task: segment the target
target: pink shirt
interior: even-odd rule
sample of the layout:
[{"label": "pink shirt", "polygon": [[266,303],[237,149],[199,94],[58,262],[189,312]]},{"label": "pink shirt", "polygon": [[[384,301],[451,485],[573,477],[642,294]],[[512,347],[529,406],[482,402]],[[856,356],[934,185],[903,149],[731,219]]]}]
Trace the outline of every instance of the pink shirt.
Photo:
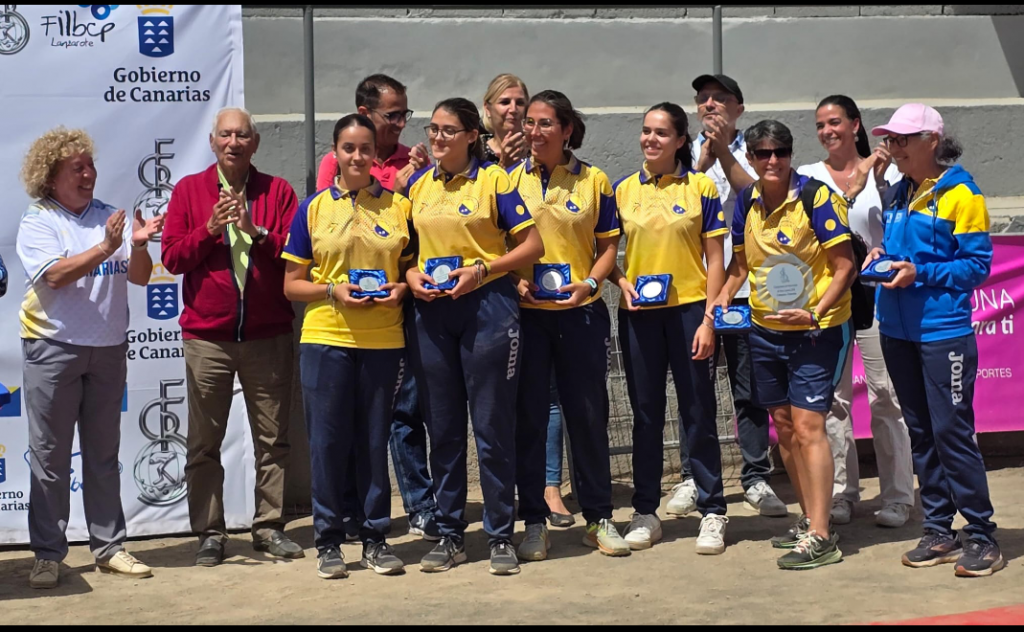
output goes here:
[{"label": "pink shirt", "polygon": [[[395,175],[410,162],[410,148],[398,143],[394,153],[388,158],[382,162],[375,159],[371,168],[371,175],[377,179],[387,190],[394,191]],[[338,163],[332,151],[323,157],[319,167],[316,186],[318,191],[330,187],[338,173]]]}]

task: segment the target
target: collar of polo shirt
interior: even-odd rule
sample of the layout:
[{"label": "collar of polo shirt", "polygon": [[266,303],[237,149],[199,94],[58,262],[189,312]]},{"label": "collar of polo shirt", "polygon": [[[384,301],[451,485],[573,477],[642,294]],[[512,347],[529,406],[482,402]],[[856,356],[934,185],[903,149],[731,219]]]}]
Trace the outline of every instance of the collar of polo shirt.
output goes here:
[{"label": "collar of polo shirt", "polygon": [[[353,197],[353,191],[343,189],[338,186],[338,178],[336,177],[330,189],[332,197],[336,201],[346,197]],[[361,190],[365,191],[374,197],[378,199],[383,191],[383,187],[376,178],[372,178],[369,186]]]},{"label": "collar of polo shirt", "polygon": [[[568,163],[561,165],[557,165],[556,168],[562,168],[568,171],[574,175],[578,175],[581,170],[581,163],[570,151],[570,157]],[[536,168],[540,168],[544,165],[532,162],[532,156],[526,159],[524,167],[527,172],[533,172]]]},{"label": "collar of polo shirt", "polygon": [[[641,184],[645,184],[649,182],[657,182],[659,176],[656,176],[650,172],[646,161],[644,161],[639,176]],[[666,177],[681,179],[691,172],[685,169],[681,161],[677,161],[676,164],[675,171],[670,174],[662,174]]]},{"label": "collar of polo shirt", "polygon": [[471,159],[467,167],[461,172],[457,174],[449,174],[441,168],[439,161],[433,171],[433,178],[436,180],[444,177],[448,180],[461,176],[471,180],[475,180],[478,174],[480,163],[479,159],[474,156]]}]

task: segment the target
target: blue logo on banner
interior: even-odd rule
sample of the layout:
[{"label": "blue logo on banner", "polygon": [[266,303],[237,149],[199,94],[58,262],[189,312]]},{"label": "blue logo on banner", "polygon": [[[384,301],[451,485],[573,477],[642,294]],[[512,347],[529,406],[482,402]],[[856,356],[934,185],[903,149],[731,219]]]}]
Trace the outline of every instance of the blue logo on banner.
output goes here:
[{"label": "blue logo on banner", "polygon": [[179,315],[178,288],[177,283],[157,283],[147,285],[147,313],[150,318],[158,320],[168,320]]},{"label": "blue logo on banner", "polygon": [[6,447],[2,444],[0,444],[0,483],[6,482],[6,460],[7,459],[3,458],[6,450]]},{"label": "blue logo on banner", "polygon": [[10,389],[10,402],[0,407],[0,417],[12,417],[16,418],[21,417],[22,409],[22,389],[19,387],[12,387]]},{"label": "blue logo on banner", "polygon": [[144,55],[156,58],[169,56],[174,52],[173,27],[173,17],[166,15],[145,15],[138,18],[139,36],[139,51]]}]

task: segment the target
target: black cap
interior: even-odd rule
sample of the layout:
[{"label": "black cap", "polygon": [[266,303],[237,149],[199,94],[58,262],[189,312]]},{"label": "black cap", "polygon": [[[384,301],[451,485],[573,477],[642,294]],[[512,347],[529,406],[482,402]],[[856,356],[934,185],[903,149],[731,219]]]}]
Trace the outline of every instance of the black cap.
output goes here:
[{"label": "black cap", "polygon": [[744,101],[742,93],[736,81],[730,77],[722,74],[713,74],[715,75],[706,74],[698,77],[692,82],[692,87],[698,92],[708,83],[713,82],[717,82],[727,91],[735,96],[741,105]]}]

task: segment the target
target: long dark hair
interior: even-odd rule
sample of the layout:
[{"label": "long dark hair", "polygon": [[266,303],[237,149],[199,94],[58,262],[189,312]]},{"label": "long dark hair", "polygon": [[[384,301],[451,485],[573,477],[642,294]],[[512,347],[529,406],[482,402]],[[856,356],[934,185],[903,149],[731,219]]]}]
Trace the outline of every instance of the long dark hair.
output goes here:
[{"label": "long dark hair", "polygon": [[655,105],[650,108],[644,113],[644,118],[649,113],[653,111],[662,111],[668,114],[678,135],[686,138],[683,146],[676,151],[675,156],[676,160],[682,163],[685,170],[692,170],[692,138],[688,131],[688,120],[685,111],[677,104],[670,102],[663,102]]},{"label": "long dark hair", "polygon": [[[460,123],[467,132],[471,130],[479,131],[483,129],[480,115],[476,105],[467,99],[460,97],[455,97],[440,101],[433,110],[434,114],[439,109],[443,109],[458,118]],[[475,157],[482,161],[484,157],[484,142],[482,136],[478,134],[478,138],[469,148],[470,158]]]},{"label": "long dark hair", "polygon": [[336,147],[341,133],[344,129],[353,126],[364,127],[370,131],[375,145],[376,139],[376,127],[370,118],[362,114],[354,113],[345,116],[338,120],[334,128],[332,149]]},{"label": "long dark hair", "polygon": [[559,122],[562,127],[571,125],[573,130],[568,141],[568,148],[575,150],[581,147],[585,135],[586,127],[581,113],[573,108],[571,103],[565,94],[554,90],[544,90],[531,98],[527,108],[535,102],[541,102],[554,109]]},{"label": "long dark hair", "polygon": [[862,158],[866,158],[870,156],[872,152],[871,148],[863,120],[859,109],[855,102],[849,97],[844,95],[832,95],[823,99],[817,106],[816,111],[826,106],[833,105],[843,109],[848,119],[859,121],[859,128],[856,134],[856,146],[857,152]]}]

